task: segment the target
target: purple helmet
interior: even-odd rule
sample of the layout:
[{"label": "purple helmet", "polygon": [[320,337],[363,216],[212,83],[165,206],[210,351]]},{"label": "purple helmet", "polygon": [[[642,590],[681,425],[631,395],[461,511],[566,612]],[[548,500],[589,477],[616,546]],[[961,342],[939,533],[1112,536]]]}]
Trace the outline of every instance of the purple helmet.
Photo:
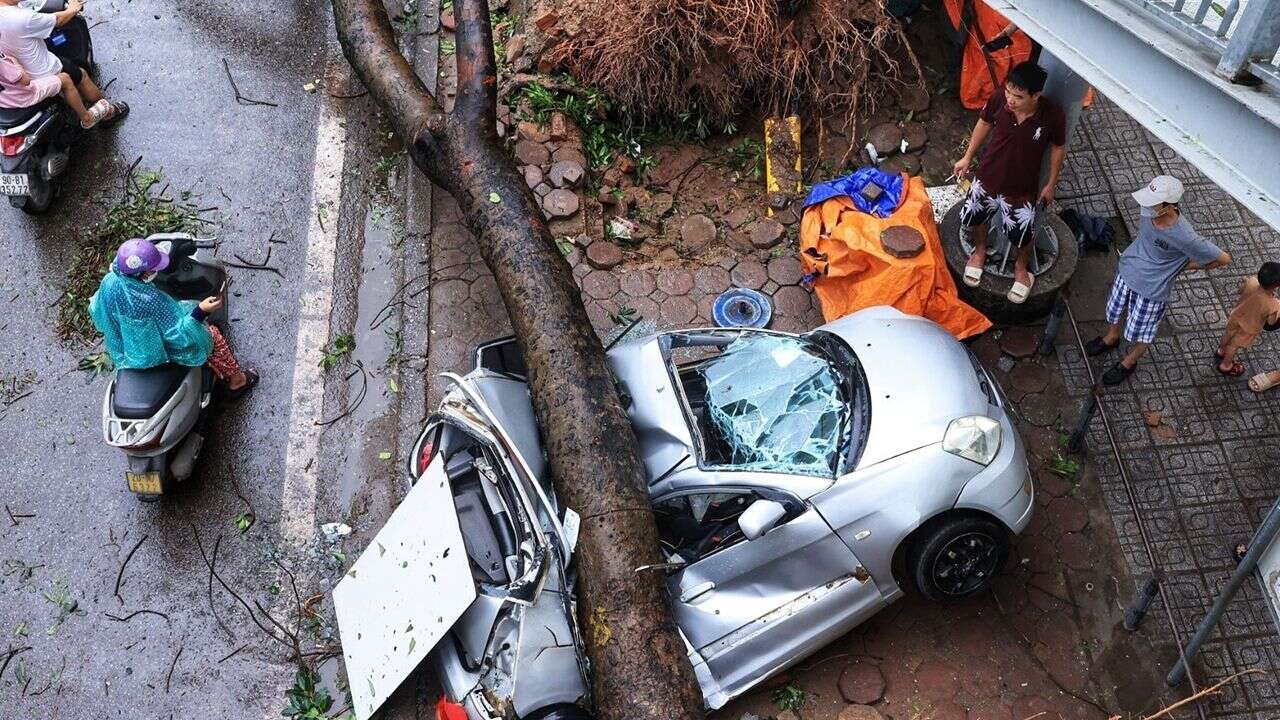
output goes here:
[{"label": "purple helmet", "polygon": [[169,257],[151,242],[145,239],[135,238],[127,241],[119,247],[116,257],[116,267],[119,272],[128,275],[136,275],[146,272],[163,270],[169,263]]}]

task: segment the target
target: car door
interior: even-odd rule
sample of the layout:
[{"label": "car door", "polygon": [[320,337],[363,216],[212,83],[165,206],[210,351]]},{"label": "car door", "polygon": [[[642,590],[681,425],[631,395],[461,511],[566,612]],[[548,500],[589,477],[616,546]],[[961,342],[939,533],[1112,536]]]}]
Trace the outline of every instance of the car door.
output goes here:
[{"label": "car door", "polygon": [[[727,700],[844,632],[853,623],[880,607],[880,592],[860,562],[811,506],[792,495],[771,489],[715,487],[675,492],[654,502],[667,557],[678,556],[689,564],[668,577],[677,623],[718,681]],[[754,502],[765,498],[780,502],[788,512],[771,530],[753,540],[746,540],[734,518]],[[691,542],[680,534],[694,535],[707,529],[721,536]],[[687,515],[681,528],[679,515]],[[690,520],[704,527],[696,530]]]}]

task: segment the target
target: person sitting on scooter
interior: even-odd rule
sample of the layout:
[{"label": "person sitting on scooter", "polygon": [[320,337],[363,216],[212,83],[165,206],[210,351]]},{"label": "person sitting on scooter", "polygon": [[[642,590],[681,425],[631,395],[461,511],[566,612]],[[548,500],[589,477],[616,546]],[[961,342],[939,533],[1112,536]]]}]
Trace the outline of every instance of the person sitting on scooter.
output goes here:
[{"label": "person sitting on scooter", "polygon": [[258,382],[258,374],[252,370],[242,370],[223,335],[216,326],[204,321],[222,306],[222,297],[209,297],[198,303],[176,300],[150,283],[155,274],[168,266],[170,257],[146,239],[132,239],[120,245],[114,262],[90,302],[90,312],[94,325],[102,334],[107,351],[117,369],[145,369],[169,363],[192,367],[208,364],[216,376],[225,383],[230,399],[237,399],[248,393]]},{"label": "person sitting on scooter", "polygon": [[56,13],[42,13],[19,6],[19,0],[0,0],[0,51],[17,60],[33,79],[53,77],[65,72],[85,102],[89,104],[89,109],[105,127],[123,119],[129,112],[128,103],[107,101],[89,75],[89,69],[76,59],[51,52],[44,41],[51,36],[54,30],[72,21],[83,10],[83,0],[69,0],[65,9]]},{"label": "person sitting on scooter", "polygon": [[21,108],[33,106],[61,93],[68,106],[78,115],[82,129],[90,129],[97,124],[104,112],[99,106],[99,112],[92,112],[84,107],[83,101],[77,89],[67,73],[33,79],[15,59],[0,53],[0,108]]}]

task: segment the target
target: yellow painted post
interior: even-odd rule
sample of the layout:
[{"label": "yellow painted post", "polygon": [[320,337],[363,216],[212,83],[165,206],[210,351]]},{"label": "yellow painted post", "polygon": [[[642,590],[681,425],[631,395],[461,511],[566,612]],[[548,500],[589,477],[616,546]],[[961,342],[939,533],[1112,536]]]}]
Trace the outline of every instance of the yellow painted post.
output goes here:
[{"label": "yellow painted post", "polygon": [[[799,192],[802,186],[801,141],[801,126],[799,116],[792,115],[784,118],[772,117],[766,119],[764,128],[765,144],[765,176],[767,192]],[[770,217],[775,213],[771,207],[766,210]]]}]

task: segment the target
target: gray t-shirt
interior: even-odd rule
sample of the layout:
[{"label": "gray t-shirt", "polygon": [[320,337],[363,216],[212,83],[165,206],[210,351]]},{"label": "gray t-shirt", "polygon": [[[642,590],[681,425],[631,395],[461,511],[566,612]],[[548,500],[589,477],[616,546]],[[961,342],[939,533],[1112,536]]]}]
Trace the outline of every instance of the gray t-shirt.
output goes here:
[{"label": "gray t-shirt", "polygon": [[1223,251],[1198,235],[1185,218],[1181,217],[1168,228],[1157,228],[1149,217],[1140,217],[1137,237],[1120,257],[1119,273],[1129,288],[1145,299],[1157,302],[1166,302],[1174,279],[1190,261],[1205,265],[1219,258]]}]

